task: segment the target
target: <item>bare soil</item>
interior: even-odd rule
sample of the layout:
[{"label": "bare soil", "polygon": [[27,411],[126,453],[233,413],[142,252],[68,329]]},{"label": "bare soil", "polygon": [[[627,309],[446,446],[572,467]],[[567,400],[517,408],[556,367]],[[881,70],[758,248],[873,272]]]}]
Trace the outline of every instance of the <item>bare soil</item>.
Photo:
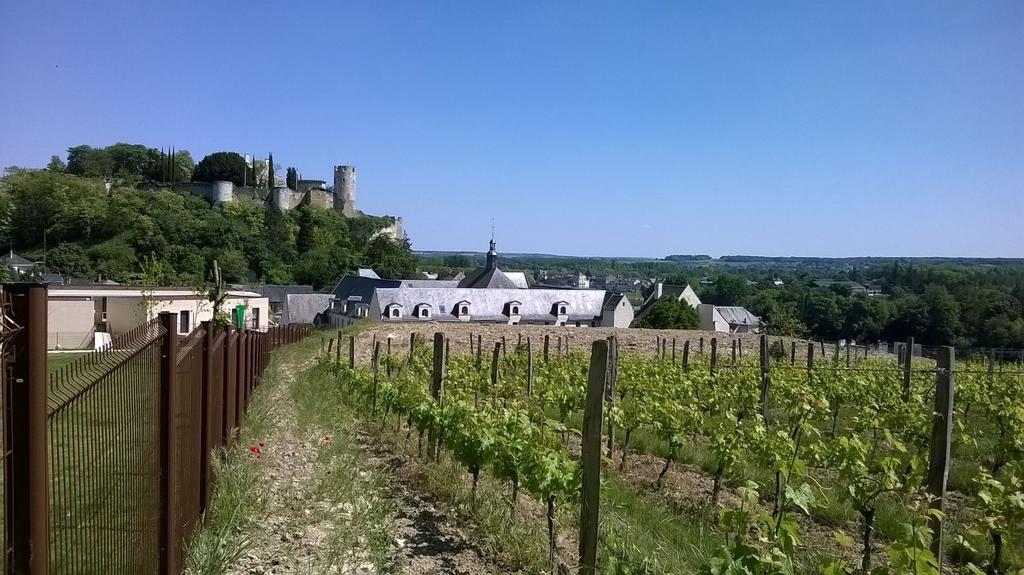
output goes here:
[{"label": "bare soil", "polygon": [[[381,341],[385,350],[389,339],[394,353],[408,350],[410,334],[415,333],[418,341],[431,341],[435,332],[445,333],[452,354],[468,354],[475,351],[479,335],[486,351],[505,338],[506,345],[512,346],[530,341],[535,354],[543,353],[544,337],[548,337],[550,354],[555,354],[562,350],[586,350],[596,341],[615,335],[621,352],[654,355],[660,342],[664,342],[665,355],[671,357],[674,343],[676,359],[681,362],[685,343],[689,340],[691,358],[701,353],[711,354],[712,339],[717,340],[718,356],[724,360],[731,357],[733,341],[737,341],[737,356],[744,357],[759,354],[759,334],[739,334],[694,330],[670,330],[519,325],[447,322],[370,323],[358,336],[356,342],[356,362],[361,365],[369,365],[374,341]],[[806,360],[808,340],[773,336],[771,340],[782,339],[789,358],[792,343],[796,342],[796,358],[798,363]],[[348,343],[347,336],[342,343],[341,358],[347,358]],[[835,350],[826,345],[827,357],[831,357]],[[328,331],[323,336],[326,340],[332,337]],[[819,358],[821,351],[819,346],[815,352]]]},{"label": "bare soil", "polygon": [[[251,538],[250,551],[229,571],[229,575],[268,575],[302,573],[338,573],[371,574],[377,571],[369,556],[365,538],[356,538],[357,543],[339,559],[328,548],[338,522],[344,522],[351,509],[364,503],[359,501],[342,502],[326,499],[315,490],[320,433],[301,433],[296,422],[296,408],[288,387],[312,364],[312,357],[284,366],[285,381],[271,389],[275,423],[265,440],[260,457],[265,466],[268,503],[267,512],[257,529],[247,535]],[[394,536],[389,558],[390,572],[402,574],[453,574],[472,575],[506,573],[510,571],[495,566],[500,562],[486,555],[474,543],[457,520],[458,514],[442,507],[433,499],[418,491],[415,466],[406,456],[389,451],[383,443],[369,435],[359,432],[352,437],[333,440],[350,440],[364,457],[357,462],[360,476],[373,476],[384,480],[383,496],[391,500],[393,511],[387,531]]]}]

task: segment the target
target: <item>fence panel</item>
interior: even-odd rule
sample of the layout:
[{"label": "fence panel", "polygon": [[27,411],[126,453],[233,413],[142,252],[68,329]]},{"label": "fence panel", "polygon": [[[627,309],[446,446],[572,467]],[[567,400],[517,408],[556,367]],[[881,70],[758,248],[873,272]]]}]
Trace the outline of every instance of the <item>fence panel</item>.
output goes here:
[{"label": "fence panel", "polygon": [[182,546],[190,537],[201,511],[201,489],[202,416],[203,341],[206,331],[200,326],[179,344],[177,355],[176,386],[175,427],[174,434],[176,447],[177,463],[173,471],[177,505],[175,523],[176,532],[171,534],[175,552],[181,553]]},{"label": "fence panel", "polygon": [[0,562],[0,573],[174,573],[180,570],[184,548],[196,525],[209,493],[211,450],[224,444],[244,409],[272,350],[311,333],[310,326],[276,328],[267,334],[248,330],[241,336],[231,328],[209,333],[209,322],[184,338],[176,334],[177,320],[167,313],[114,339],[106,348],[83,356],[48,375],[46,365],[47,298],[45,285],[4,284],[0,289],[0,458],[3,468],[0,544],[5,558]]},{"label": "fence panel", "polygon": [[50,540],[52,573],[127,573],[154,572],[157,568],[158,549],[157,532],[152,518],[157,517],[159,501],[158,418],[159,410],[159,343],[164,329],[151,322],[120,337],[105,350],[92,353],[49,375],[48,408],[51,519]]}]

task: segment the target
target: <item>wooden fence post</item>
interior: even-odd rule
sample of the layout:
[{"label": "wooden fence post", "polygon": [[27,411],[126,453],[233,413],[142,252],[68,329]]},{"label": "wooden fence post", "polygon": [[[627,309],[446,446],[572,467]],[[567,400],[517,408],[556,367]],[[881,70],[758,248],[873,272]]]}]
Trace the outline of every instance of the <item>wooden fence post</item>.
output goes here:
[{"label": "wooden fence post", "polygon": [[733,339],[731,342],[731,347],[732,355],[731,353],[732,363],[735,365],[737,361],[737,340]]},{"label": "wooden fence post", "polygon": [[[944,346],[937,349],[936,364],[936,379],[932,434],[927,481],[928,491],[933,499],[929,507],[943,512],[947,482],[951,460],[950,456],[953,427],[955,382],[955,352],[953,347]],[[928,521],[932,531],[932,541],[931,550],[938,561],[941,572],[943,556],[943,543],[942,538],[944,522],[939,517],[931,516]]]},{"label": "wooden fence post", "polygon": [[761,380],[761,394],[760,398],[761,406],[761,414],[766,424],[768,423],[769,407],[769,397],[771,380],[770,369],[770,363],[768,339],[767,335],[760,335],[760,347],[759,351],[760,355]]},{"label": "wooden fence post", "polygon": [[796,349],[797,345],[795,341],[791,342],[791,365],[795,365],[796,353]]},{"label": "wooden fence post", "polygon": [[161,340],[160,377],[159,451],[160,457],[160,494],[158,538],[160,571],[161,575],[177,575],[180,571],[180,540],[177,522],[177,486],[174,481],[178,466],[175,431],[177,410],[177,351],[176,314],[162,311],[159,315],[159,323],[165,331]]},{"label": "wooden fence post", "polygon": [[676,338],[672,338],[671,355],[671,360],[674,366],[675,362],[676,364],[677,351],[676,353],[677,342]]},{"label": "wooden fence post", "polygon": [[609,343],[603,340],[593,341],[583,422],[581,450],[582,470],[581,503],[579,541],[580,575],[591,575],[597,573],[597,553],[600,498],[601,448],[601,430],[603,419],[602,414],[608,373]]},{"label": "wooden fence post", "polygon": [[684,342],[682,364],[682,368],[684,372],[688,372],[689,368],[688,362],[689,362],[690,343],[689,339]]},{"label": "wooden fence post", "polygon": [[386,357],[385,361],[386,365],[386,374],[389,379],[392,375],[391,349],[392,345],[392,337],[388,336],[386,340],[387,341],[386,352]]},{"label": "wooden fence post", "polygon": [[334,349],[334,345],[335,341],[334,338],[330,338],[328,342],[327,352],[326,356],[328,360]]},{"label": "wooden fence post", "polygon": [[204,336],[202,346],[202,362],[200,434],[199,470],[200,512],[205,511],[209,502],[210,490],[212,483],[210,454],[213,448],[213,438],[216,432],[212,427],[214,421],[213,414],[215,406],[213,378],[213,357],[214,329],[211,321],[203,321]]},{"label": "wooden fence post", "polygon": [[408,363],[411,365],[413,362],[415,350],[416,338],[416,333],[411,331],[409,342],[409,356]]},{"label": "wooden fence post", "polygon": [[341,366],[341,355],[342,341],[343,333],[339,330],[337,333],[337,344],[336,352],[335,365],[339,367]]},{"label": "wooden fence post", "polygon": [[851,367],[851,346],[848,340],[847,339],[846,344],[846,367],[849,368]]},{"label": "wooden fence post", "polygon": [[813,386],[813,374],[814,354],[815,346],[813,342],[808,342],[807,352],[806,365],[808,384]]},{"label": "wooden fence post", "polygon": [[543,349],[543,361],[548,364],[549,356],[549,351],[550,335],[545,334],[544,338]]},{"label": "wooden fence post", "polygon": [[4,447],[8,452],[4,469],[5,503],[5,527],[9,528],[5,551],[6,572],[29,575],[49,575],[49,541],[50,511],[49,507],[47,390],[48,386],[47,357],[47,287],[40,284],[16,284],[4,287],[11,295],[12,314],[20,328],[12,340],[14,358],[8,390],[10,402],[2,416],[6,430]]},{"label": "wooden fence post", "polygon": [[235,423],[237,386],[236,385],[237,350],[236,345],[237,336],[235,335],[233,326],[229,325],[224,327],[223,378],[224,388],[223,435],[225,445],[230,441]]},{"label": "wooden fence post", "polygon": [[476,361],[476,368],[479,372],[482,368],[482,334],[477,336]]},{"label": "wooden fence post", "polygon": [[356,338],[353,334],[349,339],[349,368],[354,370],[355,366],[355,358]]},{"label": "wooden fence post", "polygon": [[703,356],[704,350],[704,338],[700,336],[699,343],[699,354]]},{"label": "wooden fence post", "polygon": [[381,349],[381,342],[377,341],[374,347],[372,359],[373,380],[372,387],[372,407],[371,414],[375,417],[377,409],[377,400],[379,384],[379,368]]},{"label": "wooden fence post", "polygon": [[500,342],[496,342],[494,347],[492,356],[490,377],[491,383],[491,390],[492,398],[496,397],[499,374],[499,361],[502,345]]},{"label": "wooden fence post", "polygon": [[[436,404],[440,406],[443,402],[446,358],[445,353],[445,338],[443,333],[437,331],[434,336],[433,349],[433,365],[431,385],[431,394]],[[428,457],[435,460],[439,457],[441,434],[441,430],[431,425],[428,436]]]},{"label": "wooden fence post", "polygon": [[614,446],[614,428],[611,419],[611,409],[615,406],[616,400],[616,385],[618,374],[618,343],[617,338],[613,335],[608,338],[608,369],[605,400],[608,404],[607,433],[607,455],[611,459]]},{"label": "wooden fence post", "polygon": [[741,359],[743,355],[742,340],[742,339],[738,339],[738,348],[739,356]]},{"label": "wooden fence post", "polygon": [[711,377],[715,375],[717,356],[717,338],[711,338],[711,348],[710,367],[710,371]]},{"label": "wooden fence post", "polygon": [[527,351],[527,398],[532,397],[534,375],[534,371],[532,351],[532,343],[531,338],[527,337],[526,349]]},{"label": "wooden fence post", "polygon": [[912,361],[914,338],[908,336],[903,354],[904,361],[903,364],[904,372],[903,377],[902,398],[904,402],[910,402],[912,391]]}]

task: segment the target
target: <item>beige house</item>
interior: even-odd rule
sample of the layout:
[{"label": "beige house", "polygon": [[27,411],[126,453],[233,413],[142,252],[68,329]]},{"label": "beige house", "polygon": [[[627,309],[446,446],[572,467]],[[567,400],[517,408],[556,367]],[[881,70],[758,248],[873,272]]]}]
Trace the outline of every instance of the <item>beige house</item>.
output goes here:
[{"label": "beige house", "polygon": [[[48,349],[92,349],[105,341],[104,337],[96,337],[97,332],[109,334],[114,337],[154,318],[160,313],[165,311],[177,314],[176,325],[180,334],[190,333],[200,322],[212,320],[213,311],[205,293],[188,288],[160,287],[133,287],[116,285],[78,286],[50,286],[48,308]],[[255,292],[245,291],[229,291],[223,309],[233,314],[240,306],[244,306],[244,325],[249,329],[264,330],[268,329],[269,307],[268,299]]]}]

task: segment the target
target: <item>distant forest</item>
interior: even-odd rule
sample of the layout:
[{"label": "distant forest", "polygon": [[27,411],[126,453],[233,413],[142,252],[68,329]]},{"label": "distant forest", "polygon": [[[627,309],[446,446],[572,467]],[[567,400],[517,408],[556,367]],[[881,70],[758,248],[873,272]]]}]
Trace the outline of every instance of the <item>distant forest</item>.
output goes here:
[{"label": "distant forest", "polygon": [[[390,219],[371,217],[347,218],[334,210],[305,206],[282,213],[263,201],[239,200],[214,207],[204,199],[162,187],[161,179],[171,173],[169,154],[139,145],[119,144],[105,148],[71,147],[67,163],[55,156],[46,170],[7,168],[0,180],[0,230],[4,251],[11,250],[33,261],[44,263],[45,270],[69,277],[110,280],[153,285],[199,285],[207,281],[213,260],[217,260],[225,279],[230,282],[303,283],[319,288],[330,287],[344,274],[360,266],[372,267],[385,277],[410,277],[417,269],[408,240],[395,241],[374,233],[392,223]],[[188,180],[204,161],[192,168],[190,155],[183,151],[175,154],[174,174]],[[240,155],[230,152],[210,155],[221,158]]]},{"label": "distant forest", "polygon": [[[769,333],[833,341],[840,339],[902,341],[911,335],[922,344],[1014,348],[1024,348],[1024,266],[1022,260],[991,258],[772,258],[757,256],[732,256],[725,262],[699,256],[674,256],[675,261],[658,260],[622,261],[610,258],[533,257],[502,257],[502,269],[529,271],[544,270],[556,274],[581,271],[590,275],[608,275],[693,286],[704,303],[744,306],[763,319]],[[421,258],[421,266],[442,272],[472,267],[482,262],[482,255],[451,255],[442,257]],[[856,294],[841,286],[825,288],[813,286],[816,279],[848,280],[878,288],[880,295]]]}]

